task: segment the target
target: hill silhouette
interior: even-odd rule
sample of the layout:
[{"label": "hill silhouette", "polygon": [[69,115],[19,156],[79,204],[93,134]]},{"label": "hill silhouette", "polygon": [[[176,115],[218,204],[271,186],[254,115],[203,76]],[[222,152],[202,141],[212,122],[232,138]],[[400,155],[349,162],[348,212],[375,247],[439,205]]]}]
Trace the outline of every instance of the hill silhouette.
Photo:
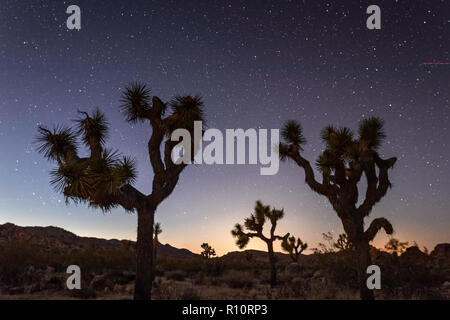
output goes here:
[{"label": "hill silhouette", "polygon": [[[93,248],[97,247],[104,249],[120,249],[123,245],[123,241],[116,239],[106,239],[91,237],[82,237],[75,234],[62,228],[51,226],[44,227],[36,226],[20,226],[10,223],[0,225],[0,245],[4,243],[21,242],[25,242],[40,249],[55,252],[66,252],[74,249]],[[158,252],[161,257],[167,257],[179,259],[193,258],[199,256],[186,249],[179,249],[174,247],[169,244],[164,244],[158,243]],[[133,245],[134,241],[124,240]]]}]

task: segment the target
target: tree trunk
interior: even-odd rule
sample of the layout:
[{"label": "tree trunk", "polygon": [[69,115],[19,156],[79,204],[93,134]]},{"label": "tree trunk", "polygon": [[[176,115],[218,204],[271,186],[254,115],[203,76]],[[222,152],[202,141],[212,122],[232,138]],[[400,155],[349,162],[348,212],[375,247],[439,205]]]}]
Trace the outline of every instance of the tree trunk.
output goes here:
[{"label": "tree trunk", "polygon": [[358,280],[361,300],[374,300],[374,295],[373,290],[368,289],[367,284],[367,278],[368,276],[366,272],[369,265],[371,265],[370,251],[369,242],[365,240],[359,240],[355,245],[355,249],[357,262]]},{"label": "tree trunk", "polygon": [[156,264],[157,256],[157,252],[158,240],[156,236],[153,243],[153,249],[152,266],[152,282],[155,278]]},{"label": "tree trunk", "polygon": [[151,300],[152,280],[153,252],[153,227],[155,210],[149,209],[147,205],[143,209],[138,209],[138,230],[137,234],[136,257],[137,264],[136,265],[136,276],[134,296],[134,300]]},{"label": "tree trunk", "polygon": [[275,287],[277,283],[276,266],[276,260],[274,254],[273,248],[273,244],[269,242],[268,245],[268,251],[270,267],[270,284],[271,288]]}]

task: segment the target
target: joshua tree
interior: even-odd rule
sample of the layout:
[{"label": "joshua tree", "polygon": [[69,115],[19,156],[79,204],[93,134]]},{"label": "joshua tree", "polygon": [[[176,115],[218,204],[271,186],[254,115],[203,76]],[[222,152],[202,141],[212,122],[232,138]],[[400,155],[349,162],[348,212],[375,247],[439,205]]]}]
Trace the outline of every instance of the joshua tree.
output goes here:
[{"label": "joshua tree", "polygon": [[153,235],[154,233],[153,240],[153,258],[152,273],[153,277],[152,275],[153,280],[155,276],[156,263],[157,257],[157,247],[159,243],[158,235],[162,233],[161,225],[160,223],[156,223],[154,224]]},{"label": "joshua tree", "polygon": [[201,246],[201,248],[204,250],[201,253],[202,256],[207,258],[208,259],[212,258],[212,257],[216,256],[215,250],[207,243],[203,243]]},{"label": "joshua tree", "polygon": [[[104,115],[98,109],[91,115],[85,112],[80,112],[81,118],[76,121],[77,131],[67,127],[57,126],[52,130],[39,126],[37,140],[40,144],[38,150],[46,157],[57,162],[58,168],[51,172],[53,185],[69,200],[88,203],[90,206],[100,208],[104,211],[120,206],[128,211],[137,213],[137,241],[136,250],[137,266],[134,299],[151,299],[153,252],[153,232],[154,216],[159,204],[172,193],[183,170],[187,165],[186,163],[174,163],[171,157],[172,151],[178,143],[169,138],[172,132],[179,128],[189,131],[194,138],[194,121],[201,121],[203,117],[203,104],[200,97],[184,96],[177,96],[169,103],[165,103],[155,96],[151,97],[151,91],[143,84],[136,83],[126,87],[122,97],[122,110],[127,121],[131,123],[148,122],[151,132],[148,144],[149,159],[154,173],[151,194],[144,194],[132,186],[137,174],[135,163],[131,158],[125,157],[119,158],[118,153],[104,148],[109,127]],[[88,157],[80,157],[77,144],[79,137],[90,152]],[[193,159],[201,137],[191,141],[191,159]]]},{"label": "joshua tree", "polygon": [[386,244],[385,247],[385,249],[393,254],[393,255],[398,256],[398,255],[403,253],[408,245],[410,243],[408,242],[402,242],[395,238],[391,238]]},{"label": "joshua tree", "polygon": [[[241,249],[245,248],[249,242],[250,239],[255,237],[261,239],[267,244],[268,250],[268,254],[270,265],[270,282],[271,288],[275,286],[277,281],[276,270],[276,259],[274,253],[273,244],[275,240],[283,240],[289,238],[289,233],[282,237],[278,235],[274,235],[278,220],[282,219],[284,215],[284,210],[278,210],[264,205],[258,200],[254,209],[254,213],[244,221],[244,226],[238,223],[235,226],[231,232],[232,236],[237,238],[236,244]],[[267,219],[271,222],[270,236],[266,237],[263,233],[263,227]],[[249,231],[251,232],[245,232],[243,227]]]},{"label": "joshua tree", "polygon": [[340,233],[337,240],[334,244],[334,247],[340,251],[345,251],[352,250],[353,248],[352,244],[347,235],[348,234],[343,233],[341,235]]},{"label": "joshua tree", "polygon": [[293,262],[297,263],[300,255],[303,251],[307,249],[308,245],[305,241],[305,243],[299,238],[296,239],[295,236],[292,236],[288,238],[284,238],[281,244],[283,250],[289,253],[290,256],[293,261]]},{"label": "joshua tree", "polygon": [[[379,230],[383,228],[388,234],[393,234],[392,224],[384,218],[376,218],[365,231],[364,228],[364,219],[368,217],[376,203],[382,199],[391,185],[388,172],[396,162],[396,158],[382,159],[377,151],[385,137],[382,120],[375,118],[370,118],[363,121],[359,128],[359,137],[355,138],[350,129],[328,126],[321,133],[322,140],[325,142],[326,148],[318,158],[316,164],[322,175],[322,182],[318,182],[315,177],[315,173],[309,161],[302,156],[302,146],[306,143],[300,124],[295,121],[288,121],[282,131],[282,136],[285,142],[279,145],[280,159],[292,159],[299,167],[303,168],[307,185],[314,191],[327,198],[341,220],[345,231],[354,247],[357,258],[360,293],[362,299],[374,299],[374,293],[366,287],[366,269],[371,263],[369,252],[369,242],[373,240]],[[364,174],[367,182],[365,197],[358,206],[358,184]]]}]

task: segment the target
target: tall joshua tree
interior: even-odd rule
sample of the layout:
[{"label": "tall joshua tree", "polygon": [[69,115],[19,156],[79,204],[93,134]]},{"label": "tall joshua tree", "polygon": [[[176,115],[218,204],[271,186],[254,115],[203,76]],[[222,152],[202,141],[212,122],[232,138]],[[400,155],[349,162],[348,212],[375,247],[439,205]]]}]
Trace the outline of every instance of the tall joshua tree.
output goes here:
[{"label": "tall joshua tree", "polygon": [[308,245],[305,241],[305,243],[299,238],[296,239],[295,236],[291,236],[291,237],[283,239],[281,246],[284,251],[288,252],[293,262],[297,263],[300,255],[303,251],[307,249]]},{"label": "tall joshua tree", "polygon": [[[147,122],[151,130],[148,146],[149,161],[154,172],[151,194],[145,194],[139,191],[132,185],[136,178],[136,169],[134,161],[127,157],[119,157],[118,153],[105,148],[109,126],[103,114],[97,109],[92,115],[81,111],[81,117],[76,122],[76,130],[66,127],[56,126],[52,131],[41,125],[38,129],[38,151],[50,160],[55,160],[59,166],[51,172],[53,178],[51,182],[69,200],[88,203],[91,207],[101,208],[104,212],[121,205],[125,210],[137,213],[137,239],[136,250],[137,266],[134,298],[141,300],[151,299],[153,254],[153,234],[154,216],[159,204],[171,194],[177,183],[181,173],[187,165],[186,163],[176,164],[171,159],[172,150],[179,143],[169,138],[172,132],[179,128],[188,130],[193,138],[194,122],[203,120],[203,103],[199,96],[177,96],[167,104],[152,94],[145,84],[136,83],[126,87],[123,93],[121,110],[129,123]],[[79,157],[79,138],[91,153],[86,157]],[[201,136],[197,141],[191,140],[191,159],[193,159]]]},{"label": "tall joshua tree", "polygon": [[205,257],[205,258],[209,259],[217,255],[214,249],[207,243],[203,243],[201,246],[201,248],[204,250],[201,252],[201,256]]},{"label": "tall joshua tree", "polygon": [[159,243],[159,239],[158,237],[162,232],[161,225],[160,223],[156,223],[154,224],[153,235],[153,256],[152,275],[152,279],[154,279],[155,275],[156,264],[157,256],[157,248]]},{"label": "tall joshua tree", "polygon": [[[251,238],[259,238],[267,244],[270,267],[270,283],[271,287],[275,287],[277,282],[276,267],[276,259],[274,253],[273,244],[275,240],[283,240],[289,238],[289,233],[282,237],[278,235],[274,235],[278,220],[282,219],[284,215],[284,210],[278,210],[264,205],[258,200],[254,209],[254,213],[244,221],[244,226],[238,223],[235,226],[231,232],[232,236],[237,238],[236,244],[241,249],[245,248],[249,242]],[[270,234],[267,238],[263,233],[263,228],[267,220],[269,220],[271,224]],[[250,232],[244,232],[244,227],[249,231]]]},{"label": "tall joshua tree", "polygon": [[[326,147],[317,159],[316,164],[322,175],[322,183],[316,180],[314,171],[309,161],[302,156],[302,146],[306,143],[301,126],[297,121],[287,121],[282,131],[282,136],[285,142],[280,144],[279,149],[281,159],[291,159],[304,170],[306,183],[314,191],[327,198],[341,220],[345,231],[353,245],[356,252],[360,293],[362,299],[374,299],[374,294],[366,287],[366,269],[371,263],[369,252],[369,242],[373,240],[379,230],[383,228],[387,234],[393,234],[393,228],[390,222],[384,218],[378,218],[373,220],[368,228],[364,231],[364,219],[368,217],[376,203],[382,199],[391,185],[388,173],[395,163],[397,158],[382,159],[377,151],[386,137],[383,127],[383,121],[377,117],[363,120],[359,128],[359,136],[355,138],[351,130],[347,128],[336,128],[330,125],[322,130],[321,137]],[[365,197],[358,206],[358,185],[364,175],[367,181]]]}]

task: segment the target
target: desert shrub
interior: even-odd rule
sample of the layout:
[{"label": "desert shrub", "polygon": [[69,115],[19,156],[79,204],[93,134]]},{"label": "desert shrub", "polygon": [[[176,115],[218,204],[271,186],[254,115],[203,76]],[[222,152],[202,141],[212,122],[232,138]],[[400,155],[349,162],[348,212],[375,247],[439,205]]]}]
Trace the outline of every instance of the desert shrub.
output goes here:
[{"label": "desert shrub", "polygon": [[205,275],[201,272],[196,274],[192,277],[192,282],[196,285],[204,285],[206,281],[205,279]]},{"label": "desert shrub", "polygon": [[184,259],[164,258],[158,261],[158,266],[162,269],[160,270],[169,271],[180,270],[189,273],[195,273],[200,271],[203,269],[204,259],[199,257],[194,258]]},{"label": "desert shrub", "polygon": [[186,276],[185,272],[177,270],[172,271],[168,272],[166,274],[167,279],[173,280],[176,281],[184,281]]},{"label": "desert shrub", "polygon": [[180,300],[200,300],[200,296],[197,290],[193,287],[187,287],[183,289],[182,288],[179,297]]},{"label": "desert shrub", "polygon": [[78,290],[77,289],[71,290],[70,291],[70,296],[71,296],[78,299],[94,299],[97,297],[96,293],[93,289],[86,287],[82,288]]},{"label": "desert shrub", "polygon": [[322,270],[324,274],[326,274],[328,278],[338,285],[349,285],[353,288],[357,288],[357,274],[356,265],[354,261],[353,251],[349,250],[330,253],[320,253],[316,252],[317,258],[315,264],[317,269]]},{"label": "desert shrub", "polygon": [[223,262],[217,259],[209,259],[204,262],[203,271],[208,275],[215,277],[217,277],[223,274],[225,270],[225,266]]},{"label": "desert shrub", "polygon": [[247,273],[237,272],[229,272],[222,278],[223,282],[231,288],[236,289],[250,289],[254,287],[255,286],[255,282],[251,274]]},{"label": "desert shrub", "polygon": [[45,264],[45,259],[42,258],[37,251],[33,250],[32,246],[25,242],[17,242],[13,243],[3,244],[0,248],[0,283],[11,285],[18,285],[25,281],[27,277],[27,270],[29,267],[38,268]]},{"label": "desert shrub", "polygon": [[164,270],[163,270],[158,266],[156,266],[154,272],[154,276],[156,277],[160,277],[164,276],[165,273]]}]

